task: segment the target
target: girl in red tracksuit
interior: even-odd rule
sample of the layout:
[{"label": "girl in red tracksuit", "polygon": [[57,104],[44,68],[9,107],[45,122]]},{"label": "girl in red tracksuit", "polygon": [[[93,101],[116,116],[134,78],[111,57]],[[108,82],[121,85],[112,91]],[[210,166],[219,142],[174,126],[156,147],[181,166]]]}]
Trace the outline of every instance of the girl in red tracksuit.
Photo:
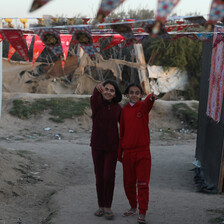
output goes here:
[{"label": "girl in red tracksuit", "polygon": [[106,219],[111,219],[115,216],[111,210],[114,189],[115,179],[115,172],[117,160],[117,154],[119,141],[118,128],[118,124],[120,117],[121,107],[118,103],[122,100],[122,95],[120,91],[116,82],[111,80],[106,81],[97,85],[93,92],[91,97],[92,121],[93,122],[92,129],[91,141],[92,155],[96,180],[96,188],[97,192],[98,204],[99,208],[94,214],[99,217],[104,215]]},{"label": "girl in red tracksuit", "polygon": [[[120,121],[120,138],[118,154],[118,160],[123,163],[123,179],[125,192],[128,199],[131,207],[128,211],[123,214],[123,216],[128,216],[132,215],[136,213],[137,205],[137,201],[139,206],[139,212],[138,223],[142,224],[146,223],[145,218],[146,212],[148,208],[149,194],[149,185],[151,166],[150,141],[149,129],[148,125],[149,119],[149,113],[157,96],[153,94],[148,95],[144,101],[140,101],[143,94],[142,88],[137,84],[130,84],[127,88],[124,94],[128,97],[130,102],[122,109]],[[136,193],[136,184],[138,191],[138,196]]]}]

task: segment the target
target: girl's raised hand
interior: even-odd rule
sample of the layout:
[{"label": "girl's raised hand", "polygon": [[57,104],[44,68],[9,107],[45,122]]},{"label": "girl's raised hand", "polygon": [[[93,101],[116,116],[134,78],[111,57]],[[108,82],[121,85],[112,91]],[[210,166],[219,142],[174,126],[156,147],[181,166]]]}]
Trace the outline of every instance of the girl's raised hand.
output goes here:
[{"label": "girl's raised hand", "polygon": [[103,93],[105,89],[104,85],[103,87],[104,82],[101,83],[97,85],[96,84],[96,89],[101,93]]},{"label": "girl's raised hand", "polygon": [[158,95],[157,95],[152,92],[151,97],[150,95],[150,100],[153,101],[157,100],[158,99]]}]

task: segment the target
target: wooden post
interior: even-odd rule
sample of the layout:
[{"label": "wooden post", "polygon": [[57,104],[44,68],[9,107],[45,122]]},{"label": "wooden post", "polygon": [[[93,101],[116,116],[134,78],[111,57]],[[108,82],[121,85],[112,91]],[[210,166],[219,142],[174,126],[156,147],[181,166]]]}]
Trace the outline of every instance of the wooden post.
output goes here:
[{"label": "wooden post", "polygon": [[[0,42],[0,118],[1,120],[2,105],[2,42]],[[0,17],[0,30],[2,27],[2,20]]]},{"label": "wooden post", "polygon": [[140,68],[138,69],[139,79],[144,92],[148,95],[149,93],[150,95],[150,91],[149,78],[147,74],[147,69],[144,54],[142,44],[138,43],[139,44],[134,44],[134,46],[136,57],[137,63],[140,64]]},{"label": "wooden post", "polygon": [[219,193],[222,193],[223,191],[224,177],[224,140],[223,142],[222,153],[221,160],[220,169],[219,178],[218,189]]},{"label": "wooden post", "polygon": [[79,65],[82,57],[83,57],[84,53],[84,51],[80,45],[78,45],[78,63]]}]

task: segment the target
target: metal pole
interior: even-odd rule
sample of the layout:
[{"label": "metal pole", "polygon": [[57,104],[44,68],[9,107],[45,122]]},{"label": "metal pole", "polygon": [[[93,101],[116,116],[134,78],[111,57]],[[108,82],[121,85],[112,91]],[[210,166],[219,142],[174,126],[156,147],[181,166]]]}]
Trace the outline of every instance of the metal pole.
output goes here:
[{"label": "metal pole", "polygon": [[[2,42],[0,42],[0,118],[1,120],[2,105]],[[2,27],[2,20],[0,17],[0,30]]]}]

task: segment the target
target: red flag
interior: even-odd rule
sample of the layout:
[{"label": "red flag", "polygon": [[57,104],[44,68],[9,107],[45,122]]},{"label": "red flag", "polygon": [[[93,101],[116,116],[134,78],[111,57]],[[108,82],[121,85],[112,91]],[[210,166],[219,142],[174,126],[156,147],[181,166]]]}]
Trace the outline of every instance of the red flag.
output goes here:
[{"label": "red flag", "polygon": [[91,19],[88,18],[82,18],[84,26],[85,25],[87,25],[89,20]]},{"label": "red flag", "polygon": [[2,39],[4,39],[2,35],[0,33],[0,42],[4,40]]},{"label": "red flag", "polygon": [[34,43],[33,52],[33,60],[32,64],[34,65],[34,63],[35,63],[37,59],[40,55],[44,49],[45,47],[45,46],[41,40],[38,35],[35,35]]},{"label": "red flag", "polygon": [[23,58],[27,61],[29,61],[28,53],[27,48],[23,34],[21,30],[13,29],[3,29],[5,30],[0,30],[0,33],[3,37],[5,39],[12,45],[22,58]]},{"label": "red flag", "polygon": [[124,41],[125,39],[122,35],[118,34],[115,34],[113,37],[112,41],[103,49],[106,50],[112,47],[116,46]]},{"label": "red flag", "polygon": [[28,49],[29,51],[33,37],[33,35],[26,35],[26,37],[25,37]]},{"label": "red flag", "polygon": [[[132,19],[126,19],[126,22],[134,22],[136,20]],[[133,27],[133,23],[129,23],[131,27],[132,29]]]},{"label": "red flag", "polygon": [[16,51],[15,48],[14,49],[10,43],[9,47],[8,56],[8,61],[9,61]]},{"label": "red flag", "polygon": [[62,60],[62,67],[64,71],[65,60],[66,61],[69,48],[72,37],[71,35],[65,34],[66,35],[62,34],[60,35],[62,48],[63,50],[64,60]]}]

